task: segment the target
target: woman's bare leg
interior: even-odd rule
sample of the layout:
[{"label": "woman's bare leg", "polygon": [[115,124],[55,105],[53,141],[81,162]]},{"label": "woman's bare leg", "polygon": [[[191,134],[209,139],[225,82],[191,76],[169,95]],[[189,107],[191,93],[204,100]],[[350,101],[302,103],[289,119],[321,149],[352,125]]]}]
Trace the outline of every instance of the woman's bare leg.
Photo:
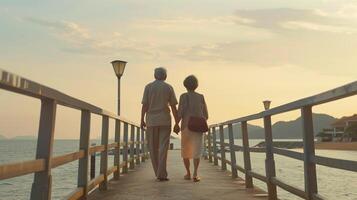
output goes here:
[{"label": "woman's bare leg", "polygon": [[186,170],[186,172],[187,172],[185,177],[190,177],[191,176],[190,169],[190,160],[185,158],[183,160]]},{"label": "woman's bare leg", "polygon": [[196,158],[193,160],[194,166],[194,170],[193,177],[195,177],[193,178],[198,177],[198,169],[200,161],[200,158]]}]

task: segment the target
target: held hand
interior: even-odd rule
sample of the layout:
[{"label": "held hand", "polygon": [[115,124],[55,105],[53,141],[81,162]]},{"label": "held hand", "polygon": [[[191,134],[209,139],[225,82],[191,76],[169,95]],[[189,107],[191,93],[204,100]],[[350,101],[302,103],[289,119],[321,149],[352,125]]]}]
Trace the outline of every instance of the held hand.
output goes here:
[{"label": "held hand", "polygon": [[141,123],[140,128],[141,126],[141,130],[142,129],[146,128],[146,124],[144,120],[142,120]]},{"label": "held hand", "polygon": [[173,132],[174,131],[178,136],[179,131],[180,133],[180,128],[178,124],[175,124]]}]

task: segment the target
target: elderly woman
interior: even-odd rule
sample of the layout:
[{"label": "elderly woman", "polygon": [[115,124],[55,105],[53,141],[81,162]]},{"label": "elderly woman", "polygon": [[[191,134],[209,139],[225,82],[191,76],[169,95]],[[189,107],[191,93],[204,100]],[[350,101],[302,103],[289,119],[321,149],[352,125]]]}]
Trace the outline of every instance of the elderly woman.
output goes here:
[{"label": "elderly woman", "polygon": [[179,102],[178,113],[179,121],[181,121],[181,135],[182,133],[181,142],[181,154],[187,172],[183,179],[191,180],[190,163],[190,159],[193,159],[194,168],[193,175],[193,181],[196,182],[200,181],[198,174],[198,168],[200,161],[203,139],[203,133],[195,132],[188,129],[188,124],[190,117],[200,117],[208,119],[208,113],[206,103],[203,95],[195,92],[198,86],[198,80],[194,75],[190,75],[185,79],[183,83],[188,92],[181,95]]}]

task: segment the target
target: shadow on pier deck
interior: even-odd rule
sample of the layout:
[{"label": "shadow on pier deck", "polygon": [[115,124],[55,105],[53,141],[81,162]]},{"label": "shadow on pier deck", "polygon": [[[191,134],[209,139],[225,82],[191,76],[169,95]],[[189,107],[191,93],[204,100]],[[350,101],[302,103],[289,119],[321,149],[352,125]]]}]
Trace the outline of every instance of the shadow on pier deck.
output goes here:
[{"label": "shadow on pier deck", "polygon": [[96,190],[89,196],[88,200],[113,200],[117,199],[134,200],[143,199],[147,200],[186,199],[216,199],[242,199],[246,200],[255,199],[267,199],[267,197],[258,197],[258,194],[264,194],[264,192],[254,189],[246,189],[243,180],[239,178],[233,179],[228,171],[224,171],[205,160],[201,160],[200,171],[201,182],[195,183],[191,181],[183,180],[183,176],[185,172],[183,164],[178,150],[169,151],[168,164],[169,182],[156,182],[154,176],[151,166],[150,160],[148,160],[127,174],[123,175],[119,181],[110,181],[107,191],[102,191]]}]

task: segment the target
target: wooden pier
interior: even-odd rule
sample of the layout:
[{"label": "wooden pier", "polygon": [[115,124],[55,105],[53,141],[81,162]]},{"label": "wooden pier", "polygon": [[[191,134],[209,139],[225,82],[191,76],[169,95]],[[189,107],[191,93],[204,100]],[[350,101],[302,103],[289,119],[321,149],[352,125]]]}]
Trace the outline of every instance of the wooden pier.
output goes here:
[{"label": "wooden pier", "polygon": [[[77,187],[64,199],[89,199],[93,200],[100,199],[108,200],[115,199],[234,199],[246,199],[267,198],[271,200],[278,199],[277,189],[278,187],[304,199],[325,199],[318,191],[318,183],[316,173],[316,165],[321,165],[357,173],[357,162],[353,161],[324,157],[315,155],[312,110],[313,106],[322,104],[355,95],[357,94],[357,81],[313,96],[302,99],[255,114],[211,125],[208,133],[205,134],[205,152],[207,152],[206,162],[202,160],[201,169],[202,182],[194,183],[183,180],[184,169],[178,151],[170,151],[168,164],[171,181],[167,182],[156,182],[150,164],[147,160],[149,154],[146,142],[145,130],[139,128],[137,124],[101,108],[70,96],[45,86],[0,69],[0,88],[12,92],[39,99],[41,103],[36,159],[15,163],[0,165],[0,180],[16,177],[28,174],[34,174],[30,200],[51,200],[52,178],[51,172],[53,168],[75,161],[79,162]],[[81,111],[80,138],[78,151],[64,155],[52,157],[56,118],[56,107],[60,105]],[[304,153],[273,147],[272,143],[273,139],[271,116],[294,110],[301,110],[303,133],[303,139]],[[276,177],[274,155],[276,154],[299,160],[304,163],[304,170],[305,184],[299,187],[293,186]],[[260,120],[264,121],[265,137],[265,148],[250,147],[247,125],[250,120]],[[102,122],[101,145],[90,147],[89,140],[91,132],[91,118],[92,114],[101,115]],[[250,152],[265,153],[265,174],[260,174],[252,170]],[[100,175],[91,180],[89,178],[89,159],[90,155],[97,152],[101,154],[100,165]],[[232,128],[234,124],[240,124],[242,131],[242,146],[236,145],[233,137],[234,133]],[[108,144],[109,119],[115,119],[115,143]],[[266,182],[268,190],[266,196],[260,189],[254,188],[254,178]],[[108,153],[109,149],[114,149],[114,166],[108,166]],[[243,151],[244,163],[237,163],[235,151]],[[224,132],[227,127],[230,142],[225,143]],[[115,175],[112,181],[108,178],[111,174]]]},{"label": "wooden pier", "polygon": [[104,192],[98,190],[93,192],[89,197],[89,200],[95,200],[99,199],[104,200],[114,200],[118,199],[133,200],[143,199],[148,200],[167,200],[171,199],[180,200],[196,199],[215,200],[219,199],[223,200],[240,199],[249,200],[258,199],[262,200],[267,199],[267,194],[261,190],[255,189],[246,189],[242,178],[231,179],[231,173],[225,170],[221,170],[218,166],[214,167],[209,162],[202,160],[199,171],[202,181],[197,183],[183,179],[185,171],[179,150],[169,151],[168,160],[168,170],[170,181],[166,182],[158,182],[155,180],[154,173],[151,166],[151,162],[146,162],[121,177],[120,181],[110,181],[109,184],[108,190]]}]

